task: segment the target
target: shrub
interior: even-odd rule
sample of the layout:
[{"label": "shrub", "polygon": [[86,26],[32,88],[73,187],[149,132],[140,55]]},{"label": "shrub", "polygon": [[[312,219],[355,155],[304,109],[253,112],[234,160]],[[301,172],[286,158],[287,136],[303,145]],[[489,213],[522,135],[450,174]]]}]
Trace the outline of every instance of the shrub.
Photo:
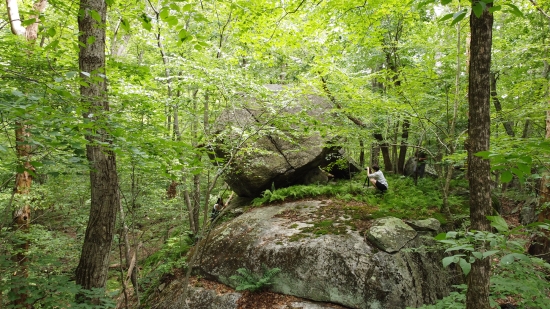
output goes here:
[{"label": "shrub", "polygon": [[239,268],[237,271],[238,274],[232,276],[229,278],[237,282],[236,290],[240,291],[244,290],[254,292],[261,290],[268,286],[273,284],[273,279],[281,270],[280,268],[276,268],[268,269],[264,264],[262,267],[264,271],[262,275],[257,275],[253,273],[249,270],[245,268]]}]

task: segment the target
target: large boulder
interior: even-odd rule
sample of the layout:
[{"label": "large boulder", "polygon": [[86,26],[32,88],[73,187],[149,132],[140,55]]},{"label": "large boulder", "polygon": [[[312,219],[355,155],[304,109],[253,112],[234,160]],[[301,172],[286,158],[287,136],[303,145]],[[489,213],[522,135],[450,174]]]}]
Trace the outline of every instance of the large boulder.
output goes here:
[{"label": "large boulder", "polygon": [[[197,272],[206,278],[234,286],[237,284],[229,278],[241,267],[260,274],[265,267],[282,269],[269,290],[310,300],[335,303],[351,308],[395,308],[416,307],[433,302],[449,294],[453,277],[442,265],[443,252],[425,252],[421,250],[404,250],[411,248],[433,247],[433,237],[420,233],[407,241],[398,252],[390,253],[380,250],[359,233],[354,222],[357,216],[347,213],[337,214],[335,218],[327,216],[334,213],[332,202],[312,201],[302,201],[280,205],[256,208],[216,228],[194,248],[200,248],[197,265]],[[354,207],[350,205],[340,208],[346,210]]]},{"label": "large boulder", "polygon": [[[242,197],[258,197],[266,189],[286,187],[297,184],[306,184],[326,181],[329,173],[337,177],[348,177],[350,172],[358,171],[358,166],[344,166],[331,164],[340,159],[346,159],[338,147],[327,147],[327,142],[335,138],[322,135],[319,131],[309,124],[306,120],[318,121],[325,118],[330,114],[331,106],[323,97],[316,95],[300,95],[290,98],[273,96],[270,100],[277,100],[281,102],[260,102],[256,100],[250,100],[240,108],[227,109],[218,117],[216,130],[218,142],[214,147],[215,156],[231,161],[231,168],[225,173],[225,180],[232,190]],[[282,92],[280,85],[267,85],[275,93]],[[335,166],[327,173],[319,169],[327,170],[328,165]]]}]

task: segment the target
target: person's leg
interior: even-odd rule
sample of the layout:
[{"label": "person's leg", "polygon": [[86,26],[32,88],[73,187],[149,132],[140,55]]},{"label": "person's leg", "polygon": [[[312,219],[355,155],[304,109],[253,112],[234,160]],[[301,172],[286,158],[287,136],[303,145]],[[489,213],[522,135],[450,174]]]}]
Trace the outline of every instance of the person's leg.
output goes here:
[{"label": "person's leg", "polygon": [[377,189],[383,193],[387,190],[387,187],[384,185],[376,181],[375,186]]},{"label": "person's leg", "polygon": [[369,178],[370,183],[374,186],[372,187],[376,187],[377,180],[374,178]]},{"label": "person's leg", "polygon": [[419,165],[418,173],[418,177],[420,178],[424,178],[425,171],[426,165],[427,164],[423,163]]}]

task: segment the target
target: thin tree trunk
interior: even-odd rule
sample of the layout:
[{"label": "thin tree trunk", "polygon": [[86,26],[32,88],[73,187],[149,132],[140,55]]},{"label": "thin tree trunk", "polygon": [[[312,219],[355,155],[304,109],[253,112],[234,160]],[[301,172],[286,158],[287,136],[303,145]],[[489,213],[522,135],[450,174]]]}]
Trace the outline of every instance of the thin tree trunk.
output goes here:
[{"label": "thin tree trunk", "polygon": [[[90,168],[91,198],[90,213],[79,263],[76,269],[76,283],[85,289],[104,288],[106,282],[112,241],[115,231],[116,218],[120,203],[120,197],[118,189],[118,177],[116,167],[116,158],[113,151],[98,143],[108,143],[111,139],[105,129],[97,128],[94,132],[88,132],[86,136],[88,143],[86,147],[86,153]],[[82,115],[86,120],[97,123],[99,119],[104,119],[109,111],[109,105],[106,95],[107,87],[106,80],[101,77],[105,72],[105,25],[107,6],[104,0],[81,0],[78,21],[80,35],[79,68],[81,72],[88,72],[80,76],[88,84],[80,86],[80,93],[84,104],[89,110]],[[91,15],[90,11],[95,11],[101,18],[101,23],[97,22]],[[85,301],[83,295],[77,295],[77,301]],[[93,303],[99,303],[98,299],[94,299]],[[89,79],[88,74],[96,80]]]},{"label": "thin tree trunk", "polygon": [[524,125],[524,127],[521,138],[527,138],[529,136],[530,128],[530,119],[526,119]]},{"label": "thin tree trunk", "polygon": [[[468,94],[469,108],[468,147],[468,174],[470,193],[470,213],[471,229],[481,231],[491,231],[491,226],[486,216],[492,213],[490,190],[490,161],[477,156],[476,153],[489,150],[490,132],[490,74],[493,15],[488,11],[492,4],[488,2],[482,14],[478,19],[473,12],[470,16],[471,39],[470,48],[469,90]],[[468,288],[466,296],[466,309],[490,309],[489,296],[490,266],[490,260],[486,258],[475,261],[467,278]],[[478,1],[474,1],[471,5],[475,5]]]},{"label": "thin tree trunk", "polygon": [[491,97],[497,113],[500,117],[503,125],[508,136],[513,137],[514,137],[513,122],[511,121],[503,121],[502,116],[502,107],[496,91],[496,83],[498,79],[497,73],[493,72],[492,71],[490,75],[491,77]]},{"label": "thin tree trunk", "polygon": [[363,140],[360,140],[359,142],[360,146],[359,163],[360,167],[365,167],[365,149]]},{"label": "thin tree trunk", "polygon": [[390,155],[388,143],[384,140],[382,134],[378,133],[374,134],[375,139],[379,141],[380,149],[382,153],[384,163],[384,167],[386,171],[392,171],[393,167]]},{"label": "thin tree trunk", "polygon": [[[540,182],[539,191],[539,197],[538,206],[541,207],[540,212],[538,216],[538,221],[543,222],[546,220],[550,220],[550,209],[547,207],[543,208],[542,206],[550,202],[550,173],[546,171],[543,174]],[[533,237],[533,241],[529,248],[529,253],[537,256],[543,259],[550,263],[550,233],[546,232],[542,235]],[[550,141],[550,111],[548,109],[546,117],[546,139]]]},{"label": "thin tree trunk", "polygon": [[[449,133],[450,141],[448,149],[449,155],[453,155],[456,148],[455,140],[457,140],[455,133],[456,122],[458,114],[458,108],[460,100],[460,82],[461,68],[460,64],[461,62],[460,58],[461,52],[460,53],[461,37],[461,30],[460,23],[456,23],[457,31],[457,54],[455,78],[455,91],[453,109],[453,115],[450,122],[449,127]],[[446,168],[441,168],[441,172],[445,172],[445,178],[442,189],[443,193],[443,199],[442,212],[450,216],[449,193],[450,183],[452,178],[453,170],[454,169],[452,164],[448,164]]]},{"label": "thin tree trunk", "polygon": [[404,174],[404,169],[406,157],[408,137],[409,132],[410,122],[408,119],[404,119],[402,129],[401,144],[399,153],[399,157],[397,165],[397,170],[399,174]]},{"label": "thin tree trunk", "polygon": [[371,146],[371,151],[370,166],[377,165],[379,165],[379,161],[380,147],[378,143],[372,143]]},{"label": "thin tree trunk", "polygon": [[[23,168],[23,172],[16,172],[15,194],[29,195],[33,179],[31,175],[35,170],[31,163],[31,147],[29,143],[30,138],[29,127],[26,123],[18,121],[16,124],[15,136],[16,142],[16,154]],[[24,28],[21,23],[17,1],[13,0],[6,0],[12,33],[19,35],[24,35],[32,47],[37,37],[38,29],[38,15],[44,11],[47,5],[47,0],[40,0],[36,2],[33,7],[34,14],[29,16],[29,20],[34,19],[33,23]],[[14,229],[27,233],[30,227],[31,209],[30,204],[25,204],[24,206],[14,212],[12,216]],[[18,269],[14,272],[16,277],[23,278],[27,278],[27,254],[30,245],[27,239],[19,246],[19,252],[13,257],[18,265]],[[13,305],[29,308],[32,306],[26,303],[28,296],[26,292],[14,288],[11,292],[17,296]]]},{"label": "thin tree trunk", "polygon": [[397,174],[398,170],[398,146],[397,148],[398,141],[399,125],[400,121],[399,120],[395,122],[394,129],[394,133],[392,145],[392,162],[394,163],[393,168],[393,172]]},{"label": "thin tree trunk", "polygon": [[[193,174],[193,200],[192,198],[193,205],[193,210],[192,217],[194,221],[194,225],[196,229],[196,236],[200,229],[200,222],[199,218],[200,212],[201,190],[200,186],[201,184],[201,174]],[[198,143],[198,136],[199,124],[198,117],[194,117],[194,120],[192,124],[192,144],[195,149]],[[196,114],[197,112],[197,97],[198,89],[193,91],[192,95],[193,107],[193,113]],[[200,154],[196,154],[196,159],[199,163],[201,159]]]},{"label": "thin tree trunk", "polygon": [[[32,182],[32,177],[30,173],[34,171],[34,167],[30,164],[31,146],[27,143],[31,135],[27,131],[27,126],[22,123],[18,122],[16,132],[16,150],[18,158],[22,161],[23,171],[16,174],[15,194],[26,195],[30,194]],[[28,274],[27,267],[27,254],[30,245],[28,240],[23,240],[22,244],[16,245],[18,253],[14,255],[13,259],[17,264],[17,268],[13,275],[21,282],[21,286]],[[13,220],[13,227],[15,231],[20,231],[24,233],[28,232],[30,227],[31,213],[31,208],[29,204],[25,204],[24,206],[14,211],[12,216]],[[25,290],[17,287],[12,289],[11,293],[17,296],[13,303],[16,307],[20,306],[23,308],[31,308],[27,303],[28,294]]]}]

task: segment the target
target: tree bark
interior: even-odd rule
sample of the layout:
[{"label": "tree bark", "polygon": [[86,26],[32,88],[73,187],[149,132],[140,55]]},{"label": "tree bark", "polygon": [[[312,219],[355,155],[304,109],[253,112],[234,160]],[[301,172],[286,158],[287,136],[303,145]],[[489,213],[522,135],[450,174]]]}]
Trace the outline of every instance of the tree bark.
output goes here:
[{"label": "tree bark", "polygon": [[[530,254],[535,255],[549,262],[550,262],[550,234],[546,231],[542,235],[538,235],[534,237],[531,245],[528,250]],[[539,189],[539,197],[538,206],[540,207],[544,205],[550,201],[550,173],[544,172],[541,179]],[[550,209],[547,207],[540,210],[538,217],[538,221],[543,222],[546,220],[550,220]],[[548,110],[546,117],[546,139],[550,141],[550,110]]]},{"label": "tree bark", "polygon": [[400,144],[399,156],[397,164],[397,171],[400,175],[404,173],[405,159],[406,159],[407,145],[408,136],[409,132],[410,122],[408,119],[404,119],[402,127],[401,146]]},{"label": "tree bark", "polygon": [[[116,167],[116,157],[112,150],[98,144],[99,143],[110,143],[111,139],[105,129],[100,127],[99,122],[104,123],[109,110],[109,106],[106,94],[107,86],[104,76],[105,72],[105,25],[107,6],[104,0],[81,0],[78,19],[80,49],[79,54],[79,70],[84,73],[80,76],[87,84],[80,87],[81,98],[88,111],[83,114],[84,121],[96,123],[96,130],[87,132],[86,138],[88,142],[86,152],[90,167],[91,199],[90,214],[86,231],[80,259],[76,271],[76,283],[86,289],[99,288],[104,288],[107,277],[112,240],[115,232],[115,224],[120,202],[120,197],[118,189],[118,177]],[[91,15],[90,11],[95,11],[101,17],[101,22],[97,22]],[[77,299],[83,301],[82,297],[78,294]],[[92,301],[97,304],[97,299]]]},{"label": "tree bark", "polygon": [[496,87],[496,83],[498,79],[497,74],[498,73],[493,72],[492,71],[490,75],[491,79],[491,97],[497,113],[500,117],[506,132],[510,137],[514,137],[513,122],[511,121],[503,121],[502,116],[502,107],[499,99],[497,95]]},{"label": "tree bark", "polygon": [[[21,163],[24,171],[16,173],[15,193],[25,195],[29,194],[33,179],[31,174],[35,171],[34,167],[30,164],[31,158],[31,146],[27,143],[30,139],[29,127],[26,123],[18,121],[16,125],[15,135],[17,156]],[[17,1],[13,0],[6,0],[12,33],[19,35],[25,35],[28,42],[32,46],[37,37],[38,29],[38,17],[45,9],[47,4],[47,0],[40,0],[35,3],[33,8],[36,15],[30,15],[28,19],[34,19],[35,22],[24,28],[21,23]],[[14,212],[12,216],[14,230],[18,230],[26,232],[30,229],[31,206],[27,204]],[[19,246],[19,253],[12,257],[18,265],[18,269],[13,273],[21,278],[27,278],[27,259],[26,255],[30,245],[27,239]],[[32,306],[27,304],[27,293],[16,288],[11,290],[17,297],[14,302],[14,306],[20,306],[24,308],[29,308]]]},{"label": "tree bark", "polygon": [[365,149],[363,140],[360,140],[359,142],[360,146],[359,163],[360,167],[365,167]]},{"label": "tree bark", "polygon": [[[486,217],[492,213],[490,190],[490,161],[474,155],[477,153],[489,150],[490,134],[490,75],[493,15],[488,11],[492,4],[488,2],[480,18],[471,13],[470,18],[471,39],[470,46],[469,89],[468,95],[469,109],[468,148],[468,174],[470,194],[470,212],[471,230],[490,231],[490,223]],[[481,259],[474,262],[467,278],[468,288],[466,296],[466,309],[490,309],[489,297],[490,259]],[[474,1],[471,5],[475,5],[478,1]]]},{"label": "tree bark", "polygon": [[379,161],[380,147],[377,143],[372,143],[371,146],[371,151],[370,166],[377,165],[379,165]]},{"label": "tree bark", "polygon": [[382,134],[378,133],[374,134],[375,139],[379,141],[380,147],[380,149],[382,153],[384,163],[384,167],[386,171],[392,171],[393,167],[390,155],[389,147],[388,143],[384,140]]},{"label": "tree bark", "polygon": [[[34,167],[30,163],[31,147],[27,142],[31,135],[27,131],[28,127],[19,121],[16,125],[16,152],[24,170],[21,172],[17,172],[16,176],[15,193],[22,195],[29,195],[32,183],[32,175],[29,173],[34,171]],[[13,256],[13,260],[17,263],[17,268],[14,273],[15,277],[22,281],[28,276],[27,265],[27,253],[30,245],[28,240],[23,240],[21,244],[15,246],[18,248],[18,253]],[[25,204],[24,206],[14,211],[12,216],[13,224],[13,230],[25,233],[29,231],[31,216],[31,208],[29,204]],[[11,292],[17,296],[13,303],[16,307],[27,308],[31,308],[27,303],[28,293],[23,289],[13,288]]]},{"label": "tree bark", "polygon": [[6,0],[8,16],[12,33],[16,35],[25,35],[26,31],[25,27],[22,26],[18,7],[17,0]]}]

